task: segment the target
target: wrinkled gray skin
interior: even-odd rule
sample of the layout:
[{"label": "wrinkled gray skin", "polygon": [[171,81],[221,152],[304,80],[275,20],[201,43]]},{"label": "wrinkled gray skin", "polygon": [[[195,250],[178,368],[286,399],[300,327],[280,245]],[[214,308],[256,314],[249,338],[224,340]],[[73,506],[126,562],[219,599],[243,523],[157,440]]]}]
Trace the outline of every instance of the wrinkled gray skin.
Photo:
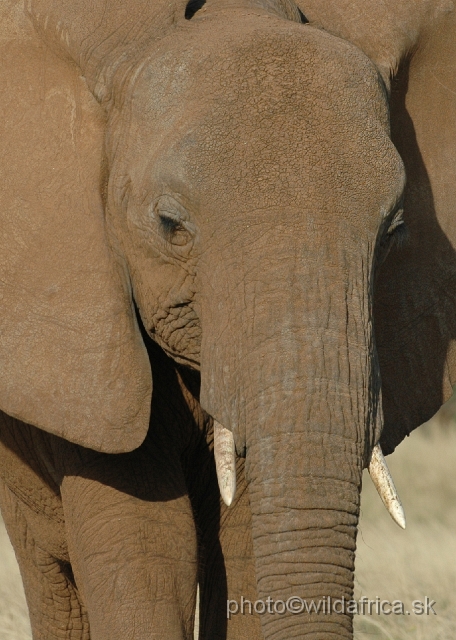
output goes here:
[{"label": "wrinkled gray skin", "polygon": [[[374,282],[382,263],[393,265],[398,253],[392,246],[403,224],[404,166],[390,136],[388,93],[390,76],[412,44],[392,39],[392,55],[377,59],[375,45],[354,20],[355,33],[338,32],[333,14],[302,2],[302,12],[329,32],[304,23],[296,7],[286,2],[222,4],[215,1],[184,18],[185,4],[32,1],[26,19],[39,34],[59,82],[68,81],[71,95],[92,95],[98,100],[72,112],[70,139],[83,160],[77,166],[85,199],[67,174],[50,191],[65,194],[64,204],[54,204],[20,181],[41,227],[16,215],[5,217],[19,240],[35,232],[32,255],[25,241],[7,249],[5,299],[13,295],[1,350],[0,404],[5,412],[2,437],[8,462],[2,504],[20,562],[37,638],[89,638],[116,638],[191,638],[198,563],[202,587],[202,638],[352,638],[351,615],[260,615],[261,629],[253,616],[223,620],[224,598],[245,596],[283,600],[295,595],[309,599],[351,597],[362,471],[381,436],[389,452],[417,424],[382,422],[380,371],[374,333]],[[219,512],[211,453],[211,423],[207,413],[233,432],[239,463],[239,500],[231,510]],[[50,155],[51,137],[40,147],[24,135],[21,121],[11,149],[22,149],[19,165],[32,182],[44,165],[49,180],[60,154]],[[173,360],[149,344],[154,382],[151,429],[140,449],[149,425],[150,370],[131,304],[130,288],[146,331]],[[383,372],[388,370],[388,293],[377,299]],[[15,296],[37,272],[47,285],[37,293]],[[84,236],[88,223],[104,208],[109,246],[101,226]],[[200,371],[199,407],[197,386],[173,369],[178,365]],[[43,517],[60,524],[60,542],[44,534]],[[66,221],[54,234],[44,226],[50,210]],[[34,265],[26,275],[11,258],[22,250]],[[25,498],[20,477],[29,468],[37,478]],[[50,511],[36,507],[38,493],[50,492]],[[74,137],[74,113],[89,123]],[[53,435],[14,422],[8,415],[37,426]],[[53,118],[43,118],[42,126],[50,132]],[[388,21],[374,17],[379,33]],[[396,401],[390,390],[386,414]],[[39,522],[26,509],[28,499]],[[203,550],[197,557],[197,536]]]}]

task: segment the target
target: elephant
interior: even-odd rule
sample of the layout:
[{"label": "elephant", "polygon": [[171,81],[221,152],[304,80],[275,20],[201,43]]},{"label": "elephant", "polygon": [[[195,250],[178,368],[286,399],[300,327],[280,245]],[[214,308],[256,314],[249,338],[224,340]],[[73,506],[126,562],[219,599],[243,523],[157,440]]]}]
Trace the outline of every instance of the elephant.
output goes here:
[{"label": "elephant", "polygon": [[311,0],[153,1],[7,0],[2,7],[2,122],[0,385],[2,468],[1,507],[21,568],[35,639],[192,638],[197,581],[200,586],[200,638],[352,639],[352,613],[314,612],[225,616],[226,600],[352,599],[362,471],[368,466],[393,516],[403,524],[402,512],[383,459],[448,398],[454,374],[452,279],[454,275],[452,200],[454,84],[452,70],[455,16],[453,2],[315,2]]}]

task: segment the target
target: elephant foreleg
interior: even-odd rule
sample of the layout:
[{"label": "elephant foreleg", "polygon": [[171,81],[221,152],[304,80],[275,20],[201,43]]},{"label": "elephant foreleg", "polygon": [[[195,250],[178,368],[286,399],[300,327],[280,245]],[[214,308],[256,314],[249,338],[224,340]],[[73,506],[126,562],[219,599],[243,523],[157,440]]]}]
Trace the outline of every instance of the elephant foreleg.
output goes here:
[{"label": "elephant foreleg", "polygon": [[23,511],[23,506],[1,479],[0,482],[0,501],[3,518],[19,564],[29,611],[33,636],[34,640],[89,640],[89,627],[87,615],[74,581],[70,565],[54,557],[39,545]]},{"label": "elephant foreleg", "polygon": [[[253,610],[254,603],[258,599],[256,583],[255,562],[253,552],[251,514],[250,503],[244,468],[245,459],[238,458],[236,466],[237,484],[235,503],[228,508],[222,501],[221,512],[220,543],[226,568],[228,589],[228,599],[234,602],[229,606],[232,613],[236,608],[236,602],[239,606],[239,612],[228,615],[228,605],[224,602],[228,628],[227,638],[235,640],[263,640],[259,616]],[[241,604],[242,598],[247,603],[241,612]],[[248,601],[252,603],[252,608],[248,605]]]},{"label": "elephant foreleg", "polygon": [[69,553],[77,584],[81,585],[90,620],[91,640],[192,640],[197,578],[197,559],[196,536],[191,507],[183,482],[179,482],[178,458],[150,448],[146,445],[135,452],[118,456],[107,456],[87,451],[81,453],[82,460],[76,473],[67,473],[62,483],[61,490],[67,533]]}]

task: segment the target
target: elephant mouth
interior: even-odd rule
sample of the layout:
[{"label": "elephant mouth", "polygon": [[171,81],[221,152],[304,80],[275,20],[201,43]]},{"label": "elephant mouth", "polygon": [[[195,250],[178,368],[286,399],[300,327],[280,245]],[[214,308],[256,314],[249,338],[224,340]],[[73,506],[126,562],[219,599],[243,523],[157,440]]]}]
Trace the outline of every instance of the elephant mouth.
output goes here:
[{"label": "elephant mouth", "polygon": [[185,366],[190,368],[196,371],[200,371],[200,362],[195,358],[175,350],[168,345],[156,335],[154,333],[148,332],[150,337],[163,349],[163,351],[179,365]]},{"label": "elephant mouth", "polygon": [[[178,364],[185,366],[200,372],[201,329],[198,318],[191,309],[186,319],[179,320],[179,316],[173,313],[168,313],[168,321],[160,319],[154,324],[147,323],[145,328],[140,318],[140,325],[145,333],[162,348],[164,352]],[[188,305],[186,308],[188,312]]]}]

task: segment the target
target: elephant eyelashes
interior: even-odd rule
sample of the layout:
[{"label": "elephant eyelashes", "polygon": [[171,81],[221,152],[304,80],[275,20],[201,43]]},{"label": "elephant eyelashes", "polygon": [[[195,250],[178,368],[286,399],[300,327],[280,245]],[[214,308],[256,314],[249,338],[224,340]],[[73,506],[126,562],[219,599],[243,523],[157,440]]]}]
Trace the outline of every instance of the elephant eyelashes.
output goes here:
[{"label": "elephant eyelashes", "polygon": [[179,200],[170,195],[163,195],[158,198],[153,207],[154,217],[158,226],[158,230],[160,234],[168,244],[178,247],[184,248],[191,247],[194,239],[196,229],[190,220],[189,214]]},{"label": "elephant eyelashes", "polygon": [[387,236],[391,237],[394,241],[397,246],[403,246],[408,238],[408,229],[403,218],[403,211],[401,208],[395,215],[387,231]]},{"label": "elephant eyelashes", "polygon": [[393,246],[402,247],[407,241],[409,237],[408,229],[403,218],[403,209],[401,208],[394,214],[390,223],[386,230],[383,234],[379,244],[379,252],[377,256],[377,265],[381,266],[385,260]]},{"label": "elephant eyelashes", "polygon": [[387,234],[390,235],[399,227],[404,225],[403,212],[401,208],[394,216],[392,221],[387,231]]},{"label": "elephant eyelashes", "polygon": [[192,240],[192,236],[181,221],[173,217],[161,213],[158,217],[161,231],[166,240],[171,244],[179,246],[185,246]]}]

